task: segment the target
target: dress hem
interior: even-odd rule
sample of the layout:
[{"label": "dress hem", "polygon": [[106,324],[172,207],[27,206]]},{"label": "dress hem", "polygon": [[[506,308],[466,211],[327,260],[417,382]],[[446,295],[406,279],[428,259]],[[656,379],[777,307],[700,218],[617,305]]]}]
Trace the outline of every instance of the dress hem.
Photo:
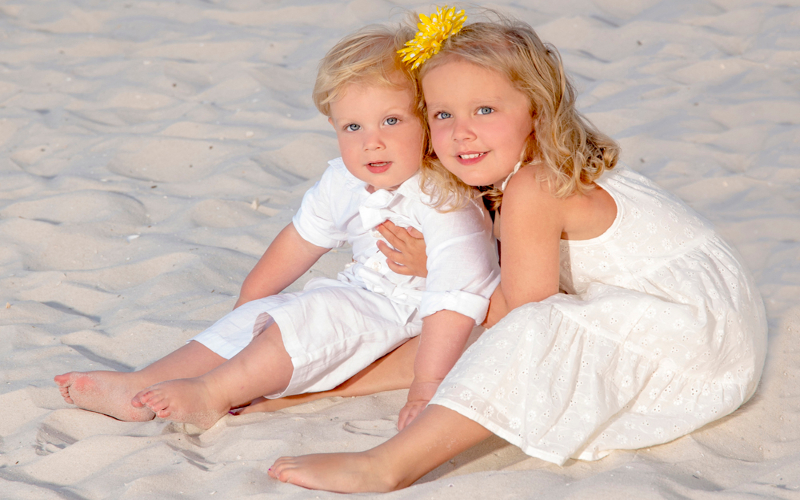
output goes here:
[{"label": "dress hem", "polygon": [[565,457],[530,446],[524,446],[520,444],[518,435],[512,433],[506,429],[486,419],[481,415],[474,411],[450,400],[443,400],[429,403],[442,406],[458,413],[467,418],[476,422],[494,434],[500,437],[513,445],[518,447],[527,455],[561,466],[572,457]]}]

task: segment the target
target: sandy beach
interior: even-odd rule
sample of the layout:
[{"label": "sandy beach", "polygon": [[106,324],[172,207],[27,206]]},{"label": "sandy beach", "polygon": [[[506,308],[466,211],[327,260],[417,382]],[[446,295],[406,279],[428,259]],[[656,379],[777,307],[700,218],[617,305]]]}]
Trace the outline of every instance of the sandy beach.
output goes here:
[{"label": "sandy beach", "polygon": [[[343,35],[367,23],[402,20],[408,11],[430,12],[431,4],[400,0],[352,1],[180,0],[174,1],[10,0],[0,3],[0,499],[209,498],[341,498],[335,494],[307,490],[269,478],[266,471],[278,456],[369,449],[393,435],[406,390],[355,398],[330,398],[276,412],[225,417],[207,432],[157,419],[143,424],[122,422],[65,404],[52,378],[69,370],[135,370],[171,352],[232,309],[242,281],[273,238],[290,221],[304,194],[338,153],[334,132],[310,100],[318,60]],[[533,24],[542,39],[557,46],[581,95],[578,106],[596,125],[621,143],[623,162],[680,196],[714,225],[744,257],[764,298],[769,324],[769,352],[761,385],[755,396],[735,413],[673,442],[648,449],[616,452],[597,462],[569,461],[563,468],[531,457],[495,437],[436,469],[410,488],[382,496],[393,499],[538,498],[549,499],[800,498],[800,5],[794,0],[569,0],[499,0],[485,5]],[[352,258],[348,248],[328,252],[290,291],[316,275],[333,277]]]}]

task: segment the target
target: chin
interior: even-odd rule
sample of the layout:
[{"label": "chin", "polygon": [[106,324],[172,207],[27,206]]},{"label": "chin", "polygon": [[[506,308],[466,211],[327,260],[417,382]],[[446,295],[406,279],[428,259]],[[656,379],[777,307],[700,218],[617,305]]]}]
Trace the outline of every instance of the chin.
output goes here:
[{"label": "chin", "polygon": [[493,184],[493,181],[488,180],[484,178],[480,178],[467,176],[461,179],[461,181],[470,186],[475,187],[489,186]]}]

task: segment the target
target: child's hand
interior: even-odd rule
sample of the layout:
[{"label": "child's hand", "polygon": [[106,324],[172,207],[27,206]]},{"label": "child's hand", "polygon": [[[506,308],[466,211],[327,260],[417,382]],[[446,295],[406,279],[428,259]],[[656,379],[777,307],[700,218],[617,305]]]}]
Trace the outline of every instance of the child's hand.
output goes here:
[{"label": "child's hand", "polygon": [[387,258],[387,264],[391,270],[399,274],[423,277],[427,277],[427,262],[426,247],[422,233],[412,227],[406,228],[398,227],[389,220],[376,227],[380,233],[395,249],[390,248],[385,242],[379,240],[377,244],[379,249]]},{"label": "child's hand", "polygon": [[440,381],[421,382],[416,378],[410,388],[406,405],[401,409],[398,420],[398,430],[400,431],[414,420],[425,408],[437,391]]},{"label": "child's hand", "polygon": [[416,401],[412,402],[407,402],[400,412],[398,422],[398,431],[401,431],[405,427],[424,410],[427,405],[428,401]]}]

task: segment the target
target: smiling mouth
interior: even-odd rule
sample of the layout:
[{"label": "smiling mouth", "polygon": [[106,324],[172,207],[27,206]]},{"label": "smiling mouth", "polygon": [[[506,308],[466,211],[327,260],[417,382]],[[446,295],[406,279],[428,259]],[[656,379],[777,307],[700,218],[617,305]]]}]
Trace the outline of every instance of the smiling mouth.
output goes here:
[{"label": "smiling mouth", "polygon": [[366,164],[367,170],[373,174],[378,174],[386,172],[392,165],[392,161],[383,161],[381,162],[371,162]]},{"label": "smiling mouth", "polygon": [[486,151],[482,153],[462,154],[458,155],[458,157],[465,160],[469,160],[478,158],[483,156],[486,155]]}]

